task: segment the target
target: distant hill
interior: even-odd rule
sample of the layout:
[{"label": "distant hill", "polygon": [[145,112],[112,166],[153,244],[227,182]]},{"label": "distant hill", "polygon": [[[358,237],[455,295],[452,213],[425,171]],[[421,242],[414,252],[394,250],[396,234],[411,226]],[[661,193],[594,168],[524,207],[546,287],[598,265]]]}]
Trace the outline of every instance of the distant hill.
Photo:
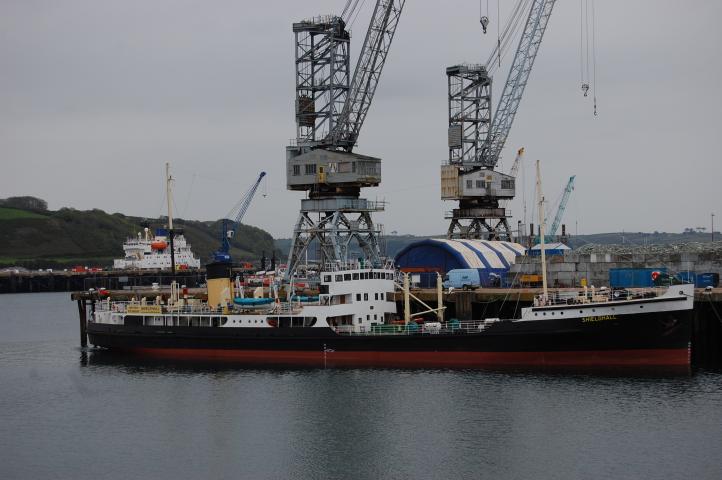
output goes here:
[{"label": "distant hill", "polygon": [[[97,209],[86,211],[65,208],[55,211],[48,210],[44,201],[31,197],[15,197],[8,199],[0,200],[0,267],[11,266],[22,266],[28,268],[66,268],[73,265],[112,266],[112,260],[123,256],[122,244],[128,237],[137,235],[147,224],[151,229],[164,226],[165,220],[126,216],[120,213],[109,214]],[[263,252],[270,258],[274,249],[274,242],[271,235],[256,227],[241,225],[232,241],[231,254],[235,260],[258,262]],[[218,234],[221,221],[204,222],[180,219],[174,219],[174,227],[182,229],[195,254],[204,264],[219,245]]]}]

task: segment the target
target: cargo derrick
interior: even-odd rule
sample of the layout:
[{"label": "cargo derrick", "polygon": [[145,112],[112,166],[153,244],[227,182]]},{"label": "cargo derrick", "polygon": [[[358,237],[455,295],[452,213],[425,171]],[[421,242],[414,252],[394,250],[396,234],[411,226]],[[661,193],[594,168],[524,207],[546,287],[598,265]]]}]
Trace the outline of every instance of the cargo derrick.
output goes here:
[{"label": "cargo derrick", "polygon": [[352,78],[350,74],[350,36],[345,23],[353,14],[358,2],[349,9],[349,1],[341,16],[326,16],[294,23],[296,79],[296,140],[286,149],[287,189],[307,192],[308,198],[302,200],[301,210],[295,226],[286,275],[291,277],[312,240],[318,240],[323,263],[345,264],[349,259],[350,249],[354,242],[360,247],[367,262],[381,266],[379,243],[380,226],[374,224],[370,213],[384,210],[383,202],[372,202],[360,197],[361,188],[378,186],[381,180],[381,159],[352,152],[370,107],[398,22],[405,0],[377,0],[360,54]]},{"label": "cargo derrick", "polygon": [[458,201],[458,207],[445,216],[450,222],[446,237],[497,240],[512,240],[508,219],[510,215],[505,206],[515,195],[515,177],[495,170],[515,116],[552,10],[555,0],[533,0],[520,39],[496,112],[492,118],[491,103],[492,71],[525,11],[526,2],[518,2],[496,48],[485,65],[458,65],[447,68],[449,116],[448,142],[449,150],[448,160],[441,168],[441,199]]}]

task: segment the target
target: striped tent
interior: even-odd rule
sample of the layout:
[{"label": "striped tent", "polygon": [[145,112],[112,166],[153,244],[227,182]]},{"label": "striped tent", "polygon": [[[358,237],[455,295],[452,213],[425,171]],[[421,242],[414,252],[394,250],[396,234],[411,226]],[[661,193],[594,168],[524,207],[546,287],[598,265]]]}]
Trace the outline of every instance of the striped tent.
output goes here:
[{"label": "striped tent", "polygon": [[[511,265],[515,263],[516,257],[525,254],[525,248],[518,243],[499,241],[471,240],[428,239],[410,244],[398,253],[395,258],[396,266],[403,271],[425,273],[437,272],[442,274],[455,269],[479,269],[482,276],[487,277],[492,273],[505,277]],[[422,283],[426,283],[422,278]]]}]

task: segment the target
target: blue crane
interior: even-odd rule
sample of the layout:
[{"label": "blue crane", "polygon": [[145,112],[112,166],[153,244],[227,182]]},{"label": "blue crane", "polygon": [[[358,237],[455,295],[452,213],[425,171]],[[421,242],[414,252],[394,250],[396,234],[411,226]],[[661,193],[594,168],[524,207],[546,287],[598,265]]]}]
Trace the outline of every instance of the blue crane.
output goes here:
[{"label": "blue crane", "polygon": [[[266,173],[262,171],[254,183],[244,194],[240,200],[222,220],[220,235],[221,246],[217,251],[213,252],[213,261],[221,263],[231,263],[232,261],[230,254],[230,242],[242,220],[253,198],[262,179],[265,177]],[[233,216],[233,220],[229,219]]]},{"label": "blue crane", "polygon": [[569,179],[561,198],[560,202],[551,227],[545,236],[545,239],[552,239],[561,223],[562,218],[566,208],[567,203],[571,194],[574,189],[575,175],[572,175]]}]

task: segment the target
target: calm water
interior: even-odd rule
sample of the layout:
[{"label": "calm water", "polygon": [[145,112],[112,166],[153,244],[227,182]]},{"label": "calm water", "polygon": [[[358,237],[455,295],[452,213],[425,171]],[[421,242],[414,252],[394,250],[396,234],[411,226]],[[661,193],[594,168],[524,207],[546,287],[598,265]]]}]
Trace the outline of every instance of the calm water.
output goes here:
[{"label": "calm water", "polygon": [[0,479],[37,479],[294,478],[305,479],[348,478],[641,479],[722,479],[722,373],[698,372],[692,376],[667,378],[439,370],[297,370],[138,363],[94,353],[83,354],[78,347],[77,310],[66,293],[48,294],[0,295]]}]

